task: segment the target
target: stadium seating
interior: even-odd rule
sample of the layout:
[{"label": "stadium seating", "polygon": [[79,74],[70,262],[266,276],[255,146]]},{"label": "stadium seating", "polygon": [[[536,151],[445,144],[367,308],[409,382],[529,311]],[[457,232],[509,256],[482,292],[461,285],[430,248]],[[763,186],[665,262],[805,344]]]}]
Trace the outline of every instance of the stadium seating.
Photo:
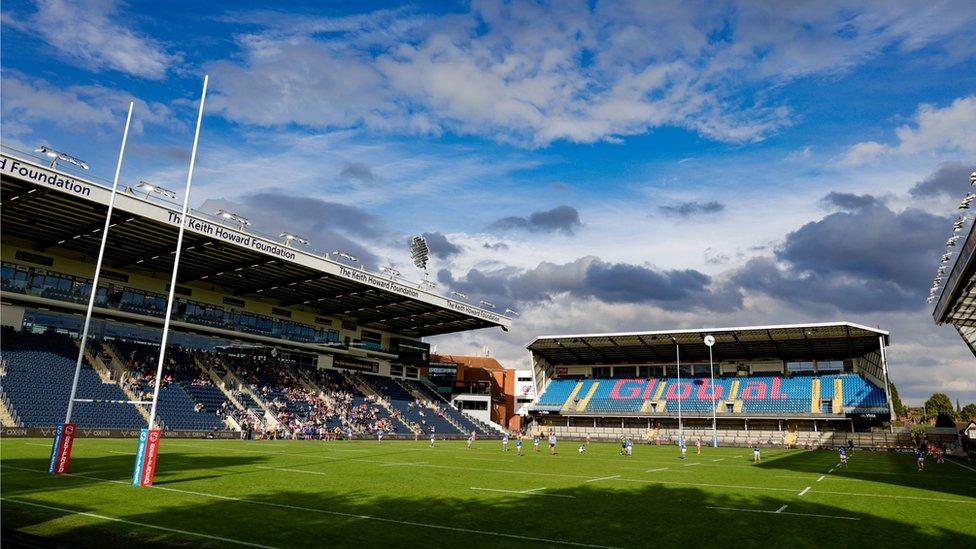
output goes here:
[{"label": "stadium seating", "polygon": [[[533,407],[539,410],[557,410],[565,406],[567,411],[594,413],[611,413],[634,414],[641,412],[645,402],[651,400],[660,391],[660,399],[666,402],[665,413],[677,415],[680,397],[681,411],[688,413],[711,413],[713,404],[708,378],[683,378],[679,388],[677,378],[653,379],[607,379],[599,380],[553,379]],[[755,415],[810,414],[813,401],[813,376],[767,376],[715,378],[715,404],[719,414],[739,413]],[[844,412],[853,414],[886,412],[887,406],[884,390],[858,374],[820,375],[823,399],[832,395],[834,379],[841,379]],[[736,395],[730,394],[734,387]],[[589,393],[595,384],[596,389]]]},{"label": "stadium seating", "polygon": [[457,424],[461,426],[465,434],[469,433],[473,431],[481,435],[496,436],[501,434],[494,428],[465,414],[457,409],[432,388],[423,382],[418,380],[403,380],[402,383],[408,388],[416,391],[425,396],[432,401],[438,403],[443,403],[442,410],[445,415],[449,417]]},{"label": "stadium seating", "polygon": [[577,384],[577,380],[552,379],[543,394],[538,399],[536,404],[540,406],[550,406],[561,407],[570,395]]},{"label": "stadium seating", "polygon": [[[17,332],[5,327],[2,333],[3,343],[2,354],[6,367],[2,382],[3,391],[24,427],[51,427],[64,421],[77,354],[77,347],[67,335],[53,333],[37,334]],[[78,402],[74,408],[72,420],[81,428],[139,428],[145,426],[145,421],[132,404],[100,404]],[[80,372],[77,398],[108,400],[128,400],[119,386],[103,382],[89,364],[84,363]]]}]

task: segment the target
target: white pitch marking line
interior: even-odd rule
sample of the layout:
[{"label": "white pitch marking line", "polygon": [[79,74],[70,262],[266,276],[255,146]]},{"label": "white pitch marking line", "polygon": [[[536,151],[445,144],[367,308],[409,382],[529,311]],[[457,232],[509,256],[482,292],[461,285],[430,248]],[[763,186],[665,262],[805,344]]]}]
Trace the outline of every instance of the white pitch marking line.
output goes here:
[{"label": "white pitch marking line", "polygon": [[966,465],[964,465],[950,458],[950,459],[946,460],[948,461],[966,469],[976,472],[976,469],[973,468]]},{"label": "white pitch marking line", "polygon": [[44,444],[38,443],[26,442],[22,444],[36,446],[39,446],[49,448],[51,448],[53,443],[51,444]]},{"label": "white pitch marking line", "polygon": [[429,463],[425,461],[421,462],[385,462],[379,465],[381,467],[404,466],[415,466],[426,465]]},{"label": "white pitch marking line", "polygon": [[286,468],[271,467],[265,466],[255,466],[255,468],[265,470],[271,470],[287,472],[293,472],[306,474],[325,475],[332,475],[333,473],[322,472],[320,471],[314,471],[298,469]]},{"label": "white pitch marking line", "polygon": [[861,518],[853,517],[848,517],[829,515],[803,513],[774,511],[751,509],[746,509],[722,507],[710,507],[705,508],[719,510],[770,514],[777,514],[801,516],[805,516],[834,519],[859,521]]},{"label": "white pitch marking line", "polygon": [[457,457],[456,459],[462,460],[466,460],[485,461],[492,462],[511,463],[511,460],[496,459],[490,458],[466,457]]},{"label": "white pitch marking line", "polygon": [[649,469],[644,472],[648,473],[655,472],[664,471],[668,469],[668,467],[662,467],[664,468],[650,469]]},{"label": "white pitch marking line", "polygon": [[833,472],[836,468],[837,467],[832,467],[828,472],[827,474],[829,474],[833,473]]},{"label": "white pitch marking line", "polygon": [[689,463],[683,465],[686,467],[700,465],[702,464],[697,462],[695,463]]},{"label": "white pitch marking line", "polygon": [[585,481],[586,483],[619,478],[620,478],[621,475],[612,475],[614,476],[609,476],[590,479]]},{"label": "white pitch marking line", "polygon": [[825,479],[825,475],[821,475],[817,480],[816,482],[820,482]]},{"label": "white pitch marking line", "polygon": [[[364,515],[277,503],[254,500],[203,492],[199,492],[168,487],[153,485],[151,489],[194,495],[207,498],[224,500],[263,506],[301,511],[352,518],[442,530],[485,535],[505,538],[581,547],[590,547],[600,549],[622,549],[617,547],[543,538],[491,531],[443,525],[393,519],[368,515]],[[81,477],[105,482],[130,486],[131,481],[112,480],[75,473],[69,473],[67,477]],[[46,470],[38,470],[0,464],[0,468],[7,468],[31,472],[47,476]]]},{"label": "white pitch marking line", "polygon": [[711,461],[715,462],[724,461],[725,458],[721,458],[717,459],[714,459]]},{"label": "white pitch marking line", "polygon": [[498,489],[475,487],[468,487],[472,490],[507,493],[519,495],[530,496],[556,497],[565,498],[575,498],[575,496],[558,494],[553,494],[535,493],[535,491],[522,491]]},{"label": "white pitch marking line", "polygon": [[788,505],[783,505],[782,507],[778,509],[775,513],[777,514],[782,513],[786,508],[787,510]]},{"label": "white pitch marking line", "polygon": [[224,542],[246,546],[268,549],[275,549],[271,546],[264,545],[231,539],[218,536],[184,530],[165,527],[118,518],[109,516],[46,505],[3,497],[0,500],[11,503],[40,508],[66,513],[70,515],[75,515],[84,516],[106,521],[123,523],[141,527],[198,537]]},{"label": "white pitch marking line", "polygon": [[908,496],[885,494],[859,493],[853,493],[818,490],[818,494],[846,495],[851,496],[878,497],[897,499],[907,499],[933,501],[947,503],[976,504],[976,500],[969,501],[929,497],[913,496]]},{"label": "white pitch marking line", "polygon": [[808,486],[802,490],[798,495],[798,496],[802,496],[806,494],[807,492],[811,490],[811,486]]},{"label": "white pitch marking line", "polygon": [[136,454],[133,452],[116,451],[112,450],[106,450],[106,452],[110,453],[134,456]]}]

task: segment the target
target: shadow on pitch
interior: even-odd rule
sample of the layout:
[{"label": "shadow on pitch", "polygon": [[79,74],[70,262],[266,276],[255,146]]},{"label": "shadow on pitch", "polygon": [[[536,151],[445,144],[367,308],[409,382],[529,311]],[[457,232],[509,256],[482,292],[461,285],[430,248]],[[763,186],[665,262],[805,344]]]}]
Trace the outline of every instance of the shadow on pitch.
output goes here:
[{"label": "shadow on pitch", "polygon": [[[135,459],[134,455],[115,454],[107,456],[90,457],[72,456],[70,463],[70,478],[48,476],[51,482],[18,483],[21,477],[47,471],[48,459],[28,458],[6,458],[0,464],[3,474],[2,495],[6,497],[14,497],[22,493],[36,493],[40,491],[53,491],[76,488],[80,485],[102,483],[106,480],[131,482]],[[171,482],[181,482],[210,479],[255,472],[253,468],[240,469],[265,462],[268,458],[263,456],[211,455],[196,453],[164,452],[158,456],[159,468],[154,482],[160,486]],[[88,478],[89,475],[98,479]]]},{"label": "shadow on pitch", "polygon": [[[2,527],[52,536],[45,541],[83,547],[101,547],[130,544],[226,547],[234,540],[275,547],[345,546],[370,547],[410,547],[553,546],[567,543],[617,547],[666,546],[774,547],[855,545],[882,540],[887,547],[976,546],[976,531],[966,521],[976,505],[931,506],[944,513],[940,522],[911,517],[895,521],[797,497],[793,494],[706,492],[695,488],[601,482],[545,491],[554,497],[472,492],[466,488],[467,481],[438,472],[413,470],[399,473],[411,482],[399,483],[396,475],[342,479],[347,489],[336,489],[336,478],[297,475],[272,480],[259,476],[239,484],[187,481],[241,474],[266,460],[260,456],[211,456],[168,454],[163,490],[134,488],[78,476],[56,479],[39,474],[4,475],[3,497],[118,517],[132,522],[201,533],[226,539],[209,539],[86,518],[51,522],[66,512],[3,502]],[[132,463],[124,456],[85,459],[72,463],[74,472],[113,470],[91,474],[108,480],[127,476]],[[900,506],[890,501],[878,501],[877,508],[889,515]],[[100,501],[113,500],[109,507],[84,501],[87,493]],[[503,476],[484,478],[485,483],[507,482]],[[11,463],[36,470],[39,462]],[[271,489],[274,483],[289,485],[289,489]],[[44,492],[66,490],[55,498]],[[526,476],[525,485],[539,485]]]},{"label": "shadow on pitch", "polygon": [[[817,487],[834,491],[864,492],[858,487],[866,482],[890,484],[903,487],[968,497],[976,497],[976,474],[953,463],[938,464],[931,456],[927,457],[925,471],[919,472],[913,453],[899,452],[875,452],[864,450],[856,450],[850,454],[847,467],[840,466],[837,450],[811,450],[807,451],[775,452],[756,466],[765,469],[778,469],[791,472],[809,474],[813,483],[821,475],[826,475]],[[919,496],[933,497],[932,493]]]}]

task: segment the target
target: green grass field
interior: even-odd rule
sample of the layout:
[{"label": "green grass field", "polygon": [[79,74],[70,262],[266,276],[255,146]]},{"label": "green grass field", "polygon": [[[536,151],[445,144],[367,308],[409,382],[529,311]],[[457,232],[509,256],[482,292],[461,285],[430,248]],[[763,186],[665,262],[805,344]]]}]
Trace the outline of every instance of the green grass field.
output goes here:
[{"label": "green grass field", "polygon": [[135,440],[77,439],[67,478],[46,475],[50,440],[4,439],[0,448],[0,488],[4,541],[38,542],[34,536],[90,547],[110,547],[142,542],[171,545],[299,547],[304,546],[540,546],[555,545],[626,547],[658,545],[715,546],[847,546],[877,543],[885,546],[976,547],[976,466],[959,462],[936,464],[929,458],[928,471],[918,472],[910,454],[856,452],[845,470],[838,467],[835,452],[766,450],[762,464],[752,464],[750,450],[737,448],[706,449],[682,462],[673,447],[637,446],[632,457],[619,456],[616,444],[592,444],[587,455],[577,455],[575,443],[563,442],[556,457],[527,448],[525,456],[502,452],[499,441],[479,441],[471,451],[461,442],[440,442],[431,450],[425,441],[346,442],[162,440],[155,488],[134,488],[129,485]]}]

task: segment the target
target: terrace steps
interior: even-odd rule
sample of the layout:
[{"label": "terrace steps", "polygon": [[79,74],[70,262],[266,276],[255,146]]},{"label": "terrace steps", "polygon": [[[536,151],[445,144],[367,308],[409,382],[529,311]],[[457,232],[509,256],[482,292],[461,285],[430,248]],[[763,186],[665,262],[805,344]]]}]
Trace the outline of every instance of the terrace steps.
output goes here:
[{"label": "terrace steps", "polygon": [[7,408],[6,399],[0,392],[0,425],[7,427],[15,427],[19,426],[11,411]]},{"label": "terrace steps", "polygon": [[[223,380],[225,384],[229,382],[231,385],[236,387],[242,392],[250,396],[263,412],[263,417],[257,417],[267,427],[278,428],[278,422],[273,413],[269,408],[266,402],[261,398],[251,389],[249,385],[243,382],[226,362],[222,363],[227,373]],[[241,402],[237,401],[238,405]],[[246,407],[241,406],[242,409]]]},{"label": "terrace steps", "polygon": [[842,379],[838,378],[834,378],[834,393],[833,395],[831,412],[835,414],[843,413],[843,386]]},{"label": "terrace steps", "polygon": [[652,401],[659,402],[662,400],[662,396],[664,392],[666,381],[664,380],[660,380],[657,385],[657,387],[653,396]]},{"label": "terrace steps", "polygon": [[[210,378],[213,383],[236,409],[240,411],[246,411],[246,409],[242,404],[226,386],[225,382],[213,369],[206,366],[196,357],[194,357],[194,363]],[[240,424],[235,420],[229,417],[231,428],[241,430]]]},{"label": "terrace steps", "polygon": [[[102,381],[104,383],[116,383],[117,376],[114,376],[112,371],[104,364],[100,356],[94,354],[90,347],[85,349],[84,356],[85,358]],[[76,344],[80,347],[80,341]]]},{"label": "terrace steps", "polygon": [[811,390],[812,395],[811,402],[811,412],[814,413],[819,412],[819,409],[821,400],[820,396],[821,390],[821,380],[818,378],[814,378],[811,383],[812,383]]},{"label": "terrace steps", "polygon": [[[110,365],[105,368],[116,372],[114,377],[119,380],[117,384],[129,400],[138,401],[142,399],[133,392],[123,381],[123,377],[120,373],[126,371],[123,364],[110,345],[102,344],[102,348],[108,355],[111,359]],[[139,414],[148,424],[149,418],[149,410],[146,406],[138,405],[133,406]],[[107,365],[102,362],[103,367]]]},{"label": "terrace steps", "polygon": [[570,411],[573,409],[576,397],[583,385],[582,382],[577,382],[575,386],[570,394],[565,401],[561,408],[561,411]]},{"label": "terrace steps", "polygon": [[591,399],[599,386],[599,382],[593,382],[585,396],[579,402],[576,407],[576,411],[585,411],[588,404]]},{"label": "terrace steps", "polygon": [[739,385],[741,380],[735,379],[732,383],[728,394],[726,398],[727,402],[734,403],[738,394]]}]

